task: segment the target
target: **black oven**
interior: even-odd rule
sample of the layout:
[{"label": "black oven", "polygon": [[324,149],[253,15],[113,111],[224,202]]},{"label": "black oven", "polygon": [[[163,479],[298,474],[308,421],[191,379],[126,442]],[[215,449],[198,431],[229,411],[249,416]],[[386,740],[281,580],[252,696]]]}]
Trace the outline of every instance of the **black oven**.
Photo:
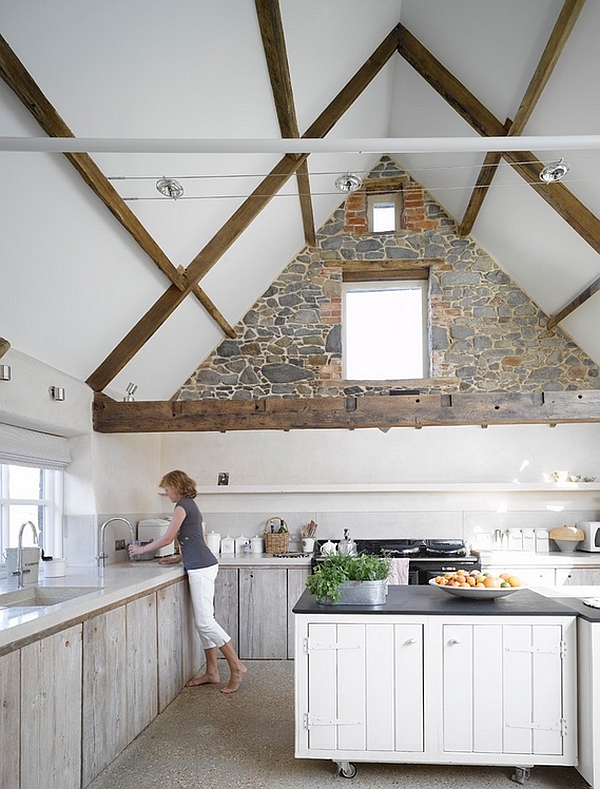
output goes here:
[{"label": "black oven", "polygon": [[[397,539],[355,539],[358,554],[364,553],[393,558],[409,558],[408,577],[409,584],[418,585],[426,585],[430,579],[447,572],[455,572],[460,569],[470,570],[481,570],[481,561],[479,556],[471,554],[465,541],[458,539]],[[312,563],[314,569],[323,558],[319,550],[326,540],[316,540]]]}]

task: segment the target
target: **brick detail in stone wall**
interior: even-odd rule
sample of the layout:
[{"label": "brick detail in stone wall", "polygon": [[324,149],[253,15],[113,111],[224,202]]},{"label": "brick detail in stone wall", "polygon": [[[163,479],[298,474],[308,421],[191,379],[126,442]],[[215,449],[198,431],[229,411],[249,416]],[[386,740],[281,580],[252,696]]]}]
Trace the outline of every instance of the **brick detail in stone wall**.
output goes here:
[{"label": "brick detail in stone wall", "polygon": [[600,368],[558,328],[548,330],[545,315],[472,238],[459,238],[453,221],[419,184],[389,157],[384,155],[367,178],[402,182],[406,227],[397,233],[369,235],[366,231],[366,194],[363,189],[349,196],[317,233],[317,247],[301,249],[235,328],[237,339],[225,339],[174,395],[174,399],[245,399],[273,396],[318,397],[344,395],[377,395],[408,385],[404,382],[350,382],[342,379],[342,272],[335,262],[381,260],[431,261],[429,283],[430,324],[429,329],[430,379],[418,383],[422,393],[463,391],[476,392],[510,391],[514,392],[598,388]]}]

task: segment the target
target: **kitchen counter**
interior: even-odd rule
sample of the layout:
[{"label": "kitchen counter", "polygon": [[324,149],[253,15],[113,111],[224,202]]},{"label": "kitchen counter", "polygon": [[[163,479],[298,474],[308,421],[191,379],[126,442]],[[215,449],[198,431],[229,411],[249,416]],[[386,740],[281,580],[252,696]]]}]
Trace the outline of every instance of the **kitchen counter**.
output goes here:
[{"label": "kitchen counter", "polygon": [[[157,560],[147,561],[125,562],[108,565],[102,573],[95,567],[68,569],[65,578],[44,578],[42,572],[37,586],[43,589],[84,588],[90,590],[86,594],[64,602],[26,609],[18,608],[0,608],[0,656],[34,640],[86,619],[162,587],[174,583],[185,574],[183,564],[160,565]],[[309,567],[311,558],[277,558],[267,554],[251,554],[247,556],[239,555],[224,555],[218,557],[219,565],[225,567],[262,567]],[[3,582],[0,586],[0,594],[15,591],[15,583]],[[32,589],[27,584],[24,589]]]},{"label": "kitchen counter", "polygon": [[594,553],[580,551],[566,552],[558,551],[540,552],[517,550],[474,550],[472,552],[480,556],[483,567],[503,565],[509,567],[514,567],[535,565],[542,568],[546,567],[553,568],[600,567],[600,552]]},{"label": "kitchen counter", "polygon": [[576,616],[577,612],[571,605],[528,589],[522,589],[509,596],[486,600],[451,596],[441,590],[428,586],[412,586],[389,586],[386,604],[376,606],[354,605],[320,605],[314,596],[305,591],[293,608],[293,614],[330,614],[334,615],[347,614],[382,615],[409,614],[437,616],[534,616]]}]

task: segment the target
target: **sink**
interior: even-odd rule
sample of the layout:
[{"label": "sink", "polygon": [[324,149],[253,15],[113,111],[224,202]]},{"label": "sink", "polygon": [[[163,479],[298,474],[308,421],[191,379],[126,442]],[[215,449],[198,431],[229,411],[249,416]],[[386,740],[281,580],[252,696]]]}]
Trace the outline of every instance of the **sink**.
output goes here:
[{"label": "sink", "polygon": [[99,591],[97,587],[57,587],[55,588],[34,586],[29,587],[0,594],[0,608],[14,608],[51,606],[81,597],[87,594]]}]

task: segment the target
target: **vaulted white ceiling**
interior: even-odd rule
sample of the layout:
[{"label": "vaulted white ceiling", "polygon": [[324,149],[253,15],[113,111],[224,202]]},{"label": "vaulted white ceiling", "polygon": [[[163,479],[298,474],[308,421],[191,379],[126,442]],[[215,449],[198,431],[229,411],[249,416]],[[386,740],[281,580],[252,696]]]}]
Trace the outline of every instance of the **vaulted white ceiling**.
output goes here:
[{"label": "vaulted white ceiling", "polygon": [[[280,138],[280,133],[254,0],[143,0],[88,2],[73,0],[0,0],[0,33],[76,137],[141,138]],[[0,151],[0,334],[19,350],[85,381],[171,284],[93,193],[61,153]],[[279,0],[298,124],[301,136],[399,21],[502,122],[514,117],[563,6],[561,0]],[[233,153],[209,154],[92,153],[93,159],[175,266],[186,267],[280,159],[281,153]],[[600,275],[600,256],[507,164],[502,161],[471,233],[549,316],[559,311]],[[229,324],[233,326],[305,243],[295,178],[287,184],[199,283]],[[478,137],[477,133],[396,53],[332,130],[328,138]],[[550,136],[600,133],[600,106],[597,96],[600,52],[595,39],[600,26],[600,3],[587,1],[523,134]],[[138,399],[167,399],[223,337],[223,331],[190,294],[105,389],[120,398],[130,381],[138,384]],[[460,223],[484,158],[483,152],[408,154],[391,152]],[[365,173],[378,154],[312,153],[308,159],[315,223],[318,228],[343,199],[333,186],[334,177],[347,170]],[[600,216],[600,150],[534,150],[543,163],[565,156],[572,168],[563,182],[596,216]],[[599,298],[596,294],[562,321],[561,326],[600,365]],[[41,128],[4,82],[0,82],[0,137],[42,137]],[[186,195],[176,202],[159,196],[154,183],[163,175],[180,179]]]}]

